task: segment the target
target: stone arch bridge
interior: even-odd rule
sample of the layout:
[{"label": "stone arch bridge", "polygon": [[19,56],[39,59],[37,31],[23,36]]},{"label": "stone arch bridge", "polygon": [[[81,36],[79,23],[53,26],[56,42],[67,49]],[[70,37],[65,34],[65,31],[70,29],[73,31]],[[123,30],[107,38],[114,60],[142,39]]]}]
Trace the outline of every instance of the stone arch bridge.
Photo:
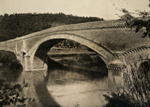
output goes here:
[{"label": "stone arch bridge", "polygon": [[[42,92],[38,92],[36,89],[38,86],[39,90],[42,85],[43,89],[47,87],[43,85],[43,79],[39,77],[40,73],[40,72],[34,70],[33,65],[34,67],[34,60],[35,56],[43,60],[46,54],[54,45],[62,40],[67,39],[75,41],[88,47],[95,51],[105,63],[108,69],[108,80],[109,78],[108,85],[112,88],[110,89],[114,89],[114,79],[119,80],[119,82],[122,78],[122,69],[127,68],[129,69],[129,65],[136,63],[139,65],[141,64],[141,58],[145,61],[149,60],[150,56],[150,39],[148,38],[141,38],[142,34],[143,34],[143,30],[139,31],[139,33],[135,33],[134,28],[130,28],[126,26],[125,25],[123,21],[116,21],[112,20],[114,21],[101,21],[85,23],[68,25],[60,26],[40,31],[20,37],[10,40],[2,42],[0,42],[0,50],[3,50],[10,51],[14,52],[17,57],[22,64],[24,68],[24,75],[25,81],[29,84],[28,88],[25,93],[30,96],[34,96],[38,98],[39,102],[42,102],[40,98],[39,97]],[[51,97],[47,95],[47,99]],[[56,103],[54,102],[49,102],[52,103]]]}]

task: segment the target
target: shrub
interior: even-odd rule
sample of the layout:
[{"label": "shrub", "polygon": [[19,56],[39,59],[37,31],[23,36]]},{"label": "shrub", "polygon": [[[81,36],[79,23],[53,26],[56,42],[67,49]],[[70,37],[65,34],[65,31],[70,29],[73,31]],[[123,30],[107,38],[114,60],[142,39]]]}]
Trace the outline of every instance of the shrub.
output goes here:
[{"label": "shrub", "polygon": [[27,103],[26,101],[31,102],[35,100],[36,99],[29,98],[22,96],[20,96],[20,94],[23,90],[24,87],[26,87],[26,85],[16,84],[18,83],[13,84],[11,83],[7,83],[2,79],[0,79],[0,107],[3,107],[3,105],[14,105],[20,107],[24,107],[28,104]]},{"label": "shrub", "polygon": [[0,61],[2,64],[2,65],[0,69],[0,78],[6,79],[8,81],[16,81],[17,79],[20,75],[23,69],[23,68],[22,66],[13,52],[5,51],[0,51]]},{"label": "shrub", "polygon": [[103,107],[137,107],[134,105],[136,105],[132,96],[123,94],[123,93],[119,95],[115,93],[111,93],[111,95],[107,95],[105,94],[104,96],[106,101],[107,99],[108,103]]}]

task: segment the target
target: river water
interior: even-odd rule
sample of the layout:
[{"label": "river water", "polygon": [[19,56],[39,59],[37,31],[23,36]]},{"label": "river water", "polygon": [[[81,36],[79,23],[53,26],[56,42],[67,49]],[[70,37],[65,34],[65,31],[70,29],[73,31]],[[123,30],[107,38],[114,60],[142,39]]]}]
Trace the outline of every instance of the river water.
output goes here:
[{"label": "river water", "polygon": [[52,59],[62,64],[67,67],[69,67],[69,69],[62,69],[64,68],[58,69],[59,68],[52,69],[50,70],[49,77],[47,81],[47,87],[49,92],[54,99],[60,106],[65,107],[102,107],[105,103],[106,105],[105,97],[104,99],[103,94],[107,93],[108,89],[108,78],[107,73],[103,73],[107,71],[104,65],[101,60],[102,59],[98,59],[97,55],[79,55],[77,56],[57,57],[49,57]]},{"label": "river water", "polygon": [[61,105],[63,107],[102,107],[106,102],[103,96],[107,91],[108,88],[106,82],[107,84],[107,78],[106,78],[102,80],[84,81],[80,81],[72,83],[70,83],[63,85],[52,84],[47,86],[48,89],[50,93],[57,103]]}]

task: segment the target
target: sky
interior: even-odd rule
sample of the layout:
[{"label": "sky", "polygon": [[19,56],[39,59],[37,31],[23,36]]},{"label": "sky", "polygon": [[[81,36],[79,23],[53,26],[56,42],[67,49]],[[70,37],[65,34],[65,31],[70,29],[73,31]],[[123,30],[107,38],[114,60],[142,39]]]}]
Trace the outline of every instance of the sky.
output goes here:
[{"label": "sky", "polygon": [[9,14],[20,13],[59,13],[70,14],[78,16],[92,17],[96,17],[103,18],[106,20],[118,19],[119,18],[118,15],[122,15],[122,12],[121,12],[117,9],[126,8],[128,11],[133,12],[136,10],[146,11],[150,11],[150,7],[148,7],[148,1],[150,0],[0,0],[0,15],[4,15],[5,13]]}]

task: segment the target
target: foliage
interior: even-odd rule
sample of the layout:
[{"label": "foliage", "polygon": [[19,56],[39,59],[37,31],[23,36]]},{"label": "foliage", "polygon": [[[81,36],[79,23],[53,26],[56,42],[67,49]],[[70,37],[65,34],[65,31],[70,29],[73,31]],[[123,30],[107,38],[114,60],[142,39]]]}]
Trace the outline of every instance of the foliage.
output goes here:
[{"label": "foliage", "polygon": [[4,80],[1,79],[0,82],[0,107],[2,107],[4,105],[8,105],[12,104],[16,105],[17,102],[24,103],[24,102],[26,99],[27,98],[21,97],[19,97],[19,92],[22,91],[22,88],[20,84],[14,84],[4,83]]},{"label": "foliage", "polygon": [[18,60],[13,52],[5,51],[1,50],[0,53],[0,61],[2,64],[2,66],[0,68],[0,78],[6,79],[8,81],[13,81],[11,80],[15,81],[16,81],[16,80],[20,75],[22,71],[23,67],[22,66]]},{"label": "foliage", "polygon": [[10,39],[11,39],[32,33],[38,31],[52,27],[53,27],[66,24],[70,24],[81,23],[95,21],[100,21],[104,20],[102,18],[92,17],[81,17],[70,15],[66,15],[62,13],[54,14],[44,13],[46,14],[38,14],[34,13],[34,14],[29,13],[27,14],[10,14],[12,15],[5,14],[4,16],[0,16],[0,33],[1,31],[0,37],[0,41],[4,41]]},{"label": "foliage", "polygon": [[61,48],[77,48],[82,45],[80,45],[80,44],[74,41],[70,40],[64,40],[58,43],[59,44],[54,45],[54,47]]},{"label": "foliage", "polygon": [[22,85],[17,83],[16,82],[17,78],[19,77],[21,73],[23,68],[22,67],[22,66],[18,60],[17,59],[14,53],[7,51],[0,51],[0,61],[2,64],[2,66],[0,66],[0,107],[3,107],[3,105],[16,105],[20,107],[25,107],[26,103],[26,101],[34,101],[34,99],[28,98],[22,95],[21,97],[20,93],[22,93],[23,89],[23,88],[27,86],[27,84]]},{"label": "foliage", "polygon": [[149,77],[150,73],[150,65],[149,61],[147,62],[143,62],[139,68],[135,62],[134,64],[129,66],[130,68],[130,70],[124,70],[124,86],[117,86],[118,91],[117,95],[116,93],[111,93],[111,95],[104,95],[106,99],[109,102],[104,106],[107,107],[149,107],[150,105],[150,81]]},{"label": "foliage", "polygon": [[142,37],[144,37],[149,36],[150,38],[150,20],[144,20],[136,18],[130,21],[127,21],[126,24],[130,27],[134,27],[137,29],[135,31],[136,33],[139,32],[140,29],[145,28],[145,30]]},{"label": "foliage", "polygon": [[132,96],[127,95],[123,94],[119,95],[115,93],[111,93],[110,95],[106,95],[106,93],[104,96],[106,101],[107,99],[108,103],[103,107],[137,107],[135,105],[135,101],[134,103]]},{"label": "foliage", "polygon": [[24,87],[26,87],[26,85],[16,84],[18,83],[11,84],[13,83],[7,83],[3,81],[5,80],[1,79],[0,80],[0,107],[3,107],[3,105],[15,105],[19,107],[25,107],[27,104],[27,102],[25,101],[32,102],[36,99],[29,98],[23,97],[25,96],[20,96],[20,94],[23,90]]},{"label": "foliage", "polygon": [[132,65],[131,67],[131,71],[128,71],[124,73],[125,82],[128,89],[129,89],[128,92],[130,95],[131,93],[133,97],[134,96],[136,100],[141,101],[141,105],[145,103],[145,102],[149,102],[150,100],[150,81],[149,77],[150,69],[149,70],[150,65],[149,60],[148,62],[144,62],[140,65],[139,69],[136,64]]},{"label": "foliage", "polygon": [[[132,13],[125,9],[121,9],[122,12],[126,14],[122,16],[120,16],[121,20],[124,20],[126,23],[126,25],[132,28],[133,28],[137,29],[135,31],[136,33],[139,32],[140,29],[144,29],[145,31],[143,33],[143,37],[142,35],[143,38],[147,36],[149,36],[150,38],[150,12],[142,11],[137,10],[139,11],[136,10],[136,12]],[[140,17],[134,17],[132,16],[136,14],[140,15],[138,16]],[[149,6],[150,8],[150,3]]]}]

